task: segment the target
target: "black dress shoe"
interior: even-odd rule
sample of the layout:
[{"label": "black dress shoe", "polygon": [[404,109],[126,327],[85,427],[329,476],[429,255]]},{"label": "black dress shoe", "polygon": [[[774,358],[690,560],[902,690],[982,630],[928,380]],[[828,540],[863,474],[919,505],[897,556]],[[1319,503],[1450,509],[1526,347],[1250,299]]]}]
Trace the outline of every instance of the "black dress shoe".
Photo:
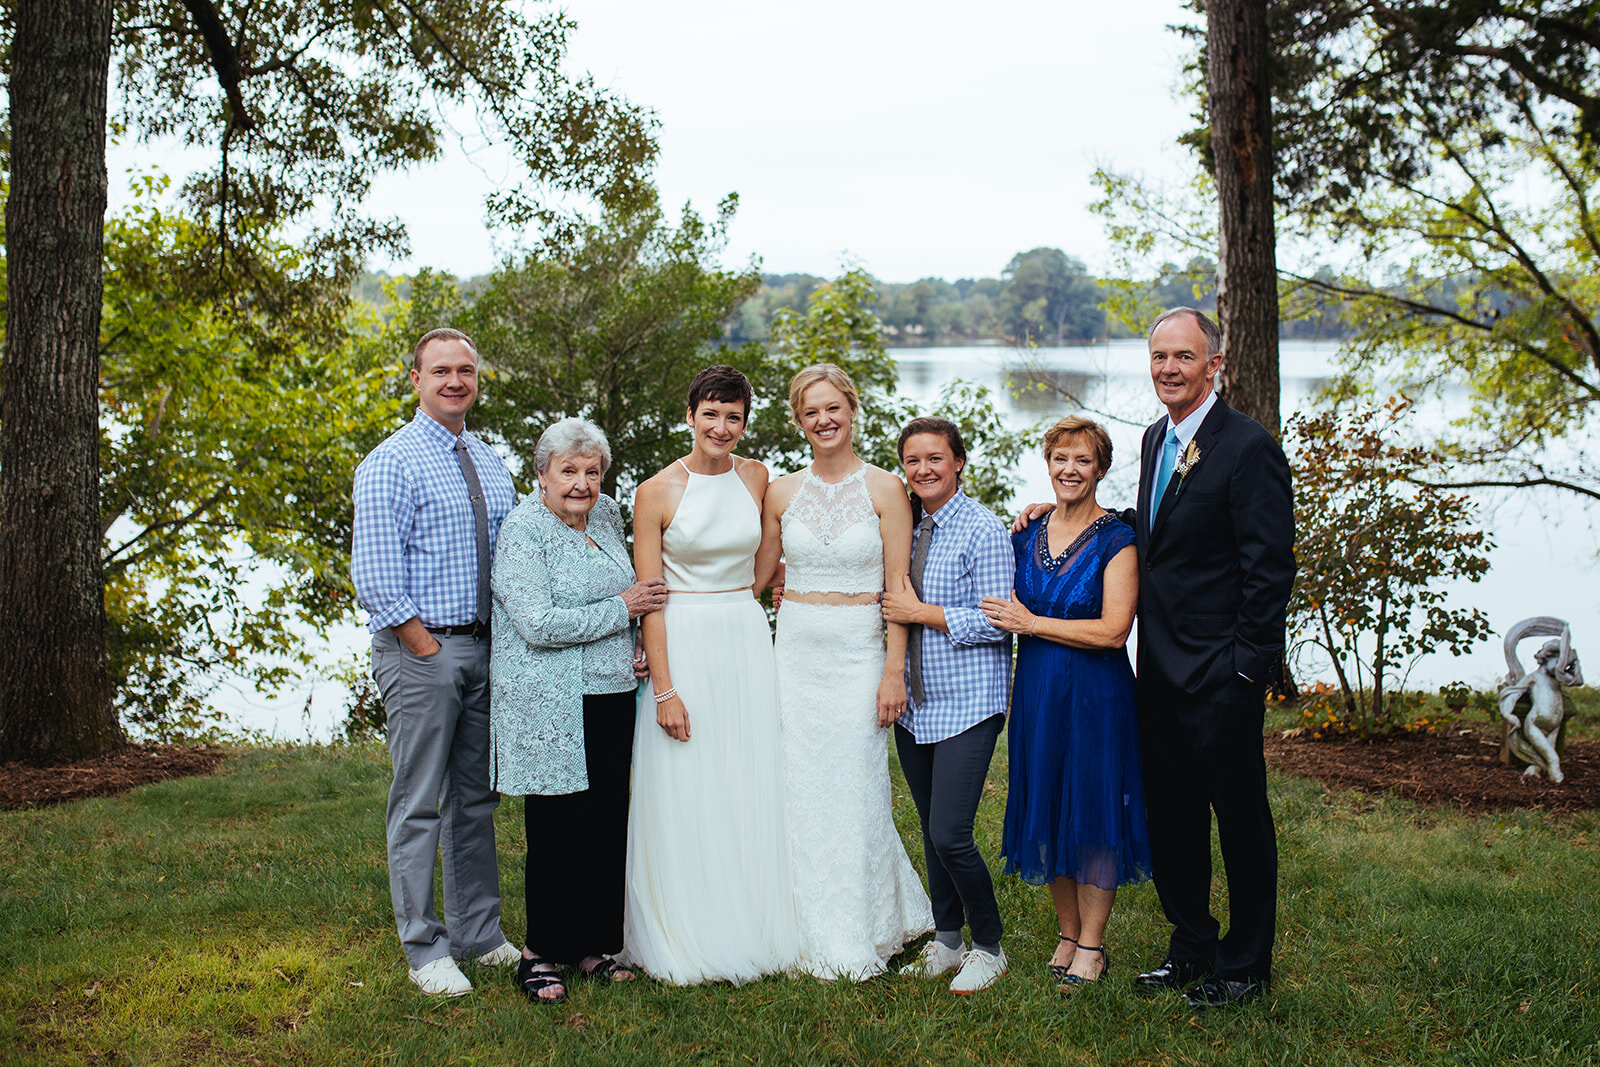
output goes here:
[{"label": "black dress shoe", "polygon": [[1202,1011],[1245,1004],[1262,996],[1268,989],[1271,982],[1267,979],[1230,980],[1211,974],[1185,993],[1185,1003],[1191,1010]]},{"label": "black dress shoe", "polygon": [[1155,992],[1168,990],[1177,991],[1201,978],[1210,975],[1211,969],[1208,964],[1193,961],[1185,962],[1176,961],[1169,957],[1157,969],[1137,975],[1134,980],[1136,991]]}]

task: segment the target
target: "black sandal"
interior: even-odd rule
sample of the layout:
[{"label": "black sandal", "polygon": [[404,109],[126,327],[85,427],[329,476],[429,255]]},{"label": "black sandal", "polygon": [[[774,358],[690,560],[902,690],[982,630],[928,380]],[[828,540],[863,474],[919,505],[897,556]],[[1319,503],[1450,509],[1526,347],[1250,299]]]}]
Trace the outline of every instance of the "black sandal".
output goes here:
[{"label": "black sandal", "polygon": [[[565,984],[555,965],[541,958],[528,959],[524,957],[519,964],[513,982],[527,998],[536,1004],[545,1005],[558,1004],[566,1000]],[[553,987],[561,987],[560,996],[544,997],[539,993]]]},{"label": "black sandal", "polygon": [[[1058,984],[1067,980],[1070,965],[1048,964],[1048,970],[1052,977],[1056,979]],[[1073,944],[1075,948],[1079,945],[1076,940],[1058,932],[1059,941]]]},{"label": "black sandal", "polygon": [[591,968],[586,969],[580,964],[577,970],[583,978],[608,984],[629,982],[637,980],[637,971],[619,964],[615,958],[608,956],[600,956],[600,961]]},{"label": "black sandal", "polygon": [[1101,972],[1093,979],[1088,979],[1081,976],[1069,973],[1065,974],[1057,988],[1062,994],[1070,994],[1083,987],[1098,981],[1102,977],[1109,972],[1110,964],[1109,956],[1103,946],[1083,946],[1079,944],[1080,950],[1100,953],[1103,958],[1103,966]]}]

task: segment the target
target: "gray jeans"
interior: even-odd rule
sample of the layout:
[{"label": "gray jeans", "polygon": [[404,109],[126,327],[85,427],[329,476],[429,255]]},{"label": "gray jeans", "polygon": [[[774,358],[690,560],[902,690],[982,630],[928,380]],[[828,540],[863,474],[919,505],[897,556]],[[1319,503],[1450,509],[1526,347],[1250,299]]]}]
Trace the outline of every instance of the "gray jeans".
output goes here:
[{"label": "gray jeans", "polygon": [[[384,702],[393,778],[386,815],[388,867],[392,902],[400,940],[413,970],[447,955],[460,959],[490,951],[505,940],[500,927],[500,901],[493,818],[500,796],[489,787],[489,642],[468,636],[440,636],[441,649],[430,657],[419,657],[401,645],[391,629],[372,635],[372,674]],[[433,898],[434,856],[441,855],[445,911],[452,925],[449,933],[435,912]]]}]

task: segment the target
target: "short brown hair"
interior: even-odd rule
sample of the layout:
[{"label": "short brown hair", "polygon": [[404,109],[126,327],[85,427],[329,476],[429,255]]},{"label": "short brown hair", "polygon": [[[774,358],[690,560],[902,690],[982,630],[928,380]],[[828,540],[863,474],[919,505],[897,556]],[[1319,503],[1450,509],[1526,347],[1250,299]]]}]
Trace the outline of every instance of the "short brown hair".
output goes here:
[{"label": "short brown hair", "polygon": [[798,427],[800,410],[804,392],[811,386],[820,382],[826,382],[835,386],[845,395],[854,414],[859,410],[859,395],[852,381],[843,369],[832,363],[819,363],[803,369],[794,376],[789,386],[789,402],[791,410],[791,422]]},{"label": "short brown hair", "polygon": [[1100,475],[1105,476],[1111,464],[1113,451],[1111,438],[1103,426],[1094,420],[1081,416],[1073,415],[1062,418],[1047,431],[1044,437],[1043,453],[1047,461],[1054,450],[1065,440],[1080,437],[1087,437],[1095,457]]},{"label": "short brown hair", "polygon": [[481,357],[475,344],[467,334],[457,329],[446,327],[442,327],[431,330],[423,335],[416,343],[413,349],[412,370],[421,372],[420,357],[427,346],[435,340],[453,340],[462,342],[471,350],[475,358],[481,362]]},{"label": "short brown hair", "polygon": [[737,369],[727,365],[713,365],[702,370],[691,381],[688,392],[688,410],[691,418],[703,402],[742,403],[746,419],[748,418],[753,397],[752,388],[746,376]]}]

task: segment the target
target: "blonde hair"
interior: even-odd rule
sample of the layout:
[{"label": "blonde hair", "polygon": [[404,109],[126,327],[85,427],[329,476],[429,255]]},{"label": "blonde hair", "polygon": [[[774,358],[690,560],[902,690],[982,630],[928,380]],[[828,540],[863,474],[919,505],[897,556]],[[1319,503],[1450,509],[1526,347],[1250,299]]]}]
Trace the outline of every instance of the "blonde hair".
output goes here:
[{"label": "blonde hair", "polygon": [[1104,476],[1110,468],[1112,457],[1112,443],[1109,435],[1102,425],[1089,418],[1075,415],[1062,418],[1047,431],[1044,437],[1043,453],[1047,461],[1054,450],[1067,438],[1087,437],[1095,457],[1100,476]]},{"label": "blonde hair", "polygon": [[812,385],[825,382],[834,386],[846,396],[853,414],[859,411],[859,395],[852,381],[843,369],[832,363],[820,363],[802,369],[792,378],[789,388],[789,402],[791,410],[791,423],[798,428],[800,412],[804,393]]}]

